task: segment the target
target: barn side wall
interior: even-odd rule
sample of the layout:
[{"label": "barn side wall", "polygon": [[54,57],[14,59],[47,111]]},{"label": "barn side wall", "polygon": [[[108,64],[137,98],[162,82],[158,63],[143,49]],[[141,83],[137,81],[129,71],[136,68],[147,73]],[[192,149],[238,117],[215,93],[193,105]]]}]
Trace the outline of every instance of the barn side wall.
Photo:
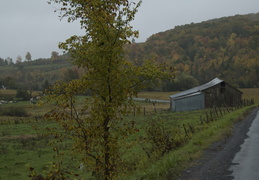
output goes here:
[{"label": "barn side wall", "polygon": [[226,85],[226,94],[225,92],[226,99],[225,97],[226,101],[226,104],[229,106],[233,106],[240,105],[242,100],[242,92],[241,92],[238,90],[232,87],[227,84]]},{"label": "barn side wall", "polygon": [[216,85],[203,91],[205,95],[205,108],[219,107],[226,106],[234,106],[240,104],[242,97],[242,92],[230,86],[224,82],[221,83]]},{"label": "barn side wall", "polygon": [[203,93],[195,95],[184,97],[177,99],[171,99],[171,109],[174,111],[186,111],[197,110],[204,109],[204,95]]}]

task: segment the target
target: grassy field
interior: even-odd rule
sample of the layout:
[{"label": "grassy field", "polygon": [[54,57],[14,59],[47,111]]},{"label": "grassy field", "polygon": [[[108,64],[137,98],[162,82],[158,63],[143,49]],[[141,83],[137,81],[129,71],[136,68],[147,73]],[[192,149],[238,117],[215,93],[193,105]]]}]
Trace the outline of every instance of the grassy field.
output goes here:
[{"label": "grassy field", "polygon": [[[184,146],[180,147],[173,151],[171,151],[167,154],[161,159],[155,162],[150,164],[145,168],[137,170],[135,173],[124,179],[177,179],[177,176],[181,173],[184,168],[191,166],[194,162],[194,160],[201,157],[204,150],[210,146],[214,142],[216,142],[225,137],[231,135],[232,129],[233,124],[244,118],[245,114],[250,111],[251,107],[247,107],[233,112],[226,115],[220,118],[220,120],[211,122],[207,127],[194,133]],[[193,115],[193,119],[186,120],[186,122],[192,122],[197,116]]]},{"label": "grassy field", "polygon": [[[206,123],[206,114],[207,110],[187,112],[172,113],[167,111],[169,107],[169,103],[162,103],[136,102],[140,106],[140,110],[125,117],[125,121],[135,120],[137,127],[140,131],[128,139],[136,144],[129,149],[126,154],[122,157],[126,165],[130,167],[126,172],[120,174],[120,179],[165,179],[169,176],[176,177],[178,173],[195,159],[201,156],[203,150],[207,148],[210,144],[231,133],[231,128],[236,119],[240,119],[246,111],[252,107],[247,107],[233,111],[229,113],[225,110],[223,115],[214,119],[213,121]],[[29,172],[29,168],[32,167],[38,172],[44,175],[50,163],[57,160],[53,146],[50,146],[51,139],[42,136],[48,127],[54,127],[58,126],[53,122],[45,121],[41,118],[51,108],[48,106],[37,106],[26,101],[13,104],[8,104],[0,106],[6,108],[10,107],[25,108],[29,115],[28,117],[22,117],[0,116],[0,179],[10,180],[15,179],[28,179]],[[169,152],[162,156],[158,156],[158,152],[152,150],[153,145],[147,141],[147,127],[163,126],[164,130],[163,132],[165,136],[169,135],[178,139],[172,139],[182,145],[176,146]],[[85,170],[79,170],[80,161],[74,158],[73,160],[65,155],[64,162],[65,167],[75,171],[79,171],[79,174],[87,174],[82,178],[87,179],[88,175]],[[153,93],[140,93],[139,97],[154,99],[167,99],[172,93]],[[244,94],[243,97],[249,99],[254,98],[256,103],[259,103],[259,89],[243,89]],[[69,140],[61,144],[55,144],[67,153],[71,143]],[[0,91],[0,93],[6,93],[10,96],[15,91]],[[83,102],[84,97],[78,97],[79,105]]]},{"label": "grassy field", "polygon": [[[127,172],[120,175],[120,179],[163,179],[167,176],[177,176],[186,165],[196,158],[200,157],[203,151],[211,142],[216,141],[222,137],[231,133],[231,126],[234,120],[239,118],[249,107],[237,110],[223,116],[217,121],[201,124],[200,119],[201,116],[205,117],[204,111],[199,111],[175,113],[167,113],[152,115],[139,115],[134,117],[133,115],[126,117],[126,121],[131,120],[134,118],[140,131],[129,138],[135,145],[129,149],[123,157],[124,163],[131,167]],[[42,135],[47,127],[57,126],[52,122],[43,121],[36,122],[32,120],[31,122],[12,124],[8,124],[0,125],[0,179],[27,179],[29,174],[29,167],[33,167],[38,172],[44,175],[44,171],[46,171],[51,162],[56,161],[55,157],[55,153],[50,145],[51,140]],[[175,135],[180,139],[184,146],[174,149],[163,156],[156,157],[156,152],[149,151],[152,157],[148,157],[143,148],[147,149],[150,148],[150,143],[145,141],[146,135],[145,131],[147,126],[151,126],[153,121],[162,123],[166,130],[171,136]],[[72,164],[70,158],[65,158],[63,161],[67,168],[86,174],[85,179],[88,177],[85,171],[80,172],[77,168],[80,164],[80,160],[73,158]],[[67,141],[61,144],[55,144],[66,153],[71,142]],[[191,125],[196,131],[192,133],[187,125]],[[188,132],[186,133],[183,127],[184,123]],[[173,172],[168,172],[169,168]],[[36,132],[35,127],[38,129]]]},{"label": "grassy field", "polygon": [[[56,154],[53,150],[53,146],[50,145],[53,140],[43,135],[46,128],[57,126],[49,122],[33,122],[31,123],[25,123],[2,125],[0,127],[0,155],[1,153],[0,162],[0,179],[10,180],[17,179],[29,179],[28,175],[30,174],[30,167],[32,167],[38,172],[43,175],[46,175],[45,169],[46,171],[53,161],[57,161]],[[63,162],[66,166],[72,170],[81,163],[74,160],[73,161],[69,158],[64,158]],[[72,145],[70,141],[65,141],[62,143],[55,143],[55,147],[58,147],[63,153],[67,153],[68,147]],[[34,129],[37,127],[38,130]]]},{"label": "grassy field", "polygon": [[250,88],[248,89],[240,89],[243,93],[243,98],[246,99],[250,99],[254,98],[256,104],[258,104],[259,102],[259,88]]}]

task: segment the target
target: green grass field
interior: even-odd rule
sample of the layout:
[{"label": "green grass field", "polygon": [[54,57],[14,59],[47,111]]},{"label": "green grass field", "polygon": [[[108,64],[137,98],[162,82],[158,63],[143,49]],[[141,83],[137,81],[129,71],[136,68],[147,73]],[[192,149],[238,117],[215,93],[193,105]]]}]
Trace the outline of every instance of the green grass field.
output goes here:
[{"label": "green grass field", "polygon": [[[130,168],[119,176],[120,179],[166,179],[167,176],[176,176],[185,167],[192,162],[192,160],[198,158],[202,155],[202,151],[207,148],[210,144],[231,133],[232,124],[235,123],[235,119],[239,119],[250,107],[239,109],[229,113],[225,109],[225,114],[216,120],[205,124],[206,118],[206,110],[198,111],[173,113],[166,111],[169,107],[169,103],[158,103],[154,106],[152,103],[144,102],[136,102],[140,107],[141,112],[131,114],[124,118],[126,122],[135,119],[137,127],[140,131],[129,138],[134,144],[122,157],[124,161]],[[44,175],[50,163],[57,160],[55,157],[56,153],[50,145],[51,139],[42,136],[46,131],[47,127],[58,127],[54,122],[44,121],[42,117],[51,108],[48,106],[42,106],[34,105],[26,101],[12,104],[1,105],[1,107],[23,107],[29,112],[29,117],[22,117],[0,116],[0,179],[10,180],[17,179],[27,179],[30,173],[29,168],[32,167],[38,172]],[[156,152],[151,152],[151,144],[145,140],[147,138],[146,129],[148,126],[152,126],[154,122],[160,123],[165,129],[165,133],[169,134],[173,137],[175,136],[182,145],[176,147],[171,151],[160,157],[157,156]],[[77,158],[72,160],[68,154],[63,159],[65,167],[75,171],[79,171],[79,174],[84,174],[83,178],[87,180],[88,174],[86,171],[76,168],[81,164]],[[248,99],[253,98],[257,104],[259,101],[259,89],[243,89],[244,97]],[[164,99],[173,93],[153,93],[140,93],[139,97],[155,99]],[[55,144],[67,153],[72,142],[68,140],[61,144]],[[79,107],[84,101],[84,97],[78,97]],[[151,159],[143,149],[143,148],[150,151]],[[14,91],[4,91],[9,95]],[[142,115],[144,107],[147,115]],[[154,112],[156,108],[157,113]]]}]

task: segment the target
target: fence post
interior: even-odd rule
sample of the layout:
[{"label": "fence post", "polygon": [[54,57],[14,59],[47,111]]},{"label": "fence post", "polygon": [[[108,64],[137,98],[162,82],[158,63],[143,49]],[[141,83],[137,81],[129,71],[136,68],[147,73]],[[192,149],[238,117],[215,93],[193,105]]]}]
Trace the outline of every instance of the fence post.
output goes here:
[{"label": "fence post", "polygon": [[155,107],[155,102],[153,102],[154,110],[155,113],[157,113],[156,106]]},{"label": "fence post", "polygon": [[215,112],[218,118],[219,115],[217,109],[217,107],[215,107]]},{"label": "fence post", "polygon": [[188,134],[188,133],[186,129],[185,124],[183,124],[183,126],[186,136],[189,137]]},{"label": "fence post", "polygon": [[210,111],[211,121],[213,121],[214,120],[212,111]]},{"label": "fence post", "polygon": [[206,117],[207,123],[209,123],[209,119],[207,111],[206,112]]},{"label": "fence post", "polygon": [[193,126],[190,126],[192,125],[188,123],[189,128],[192,134],[193,133],[195,132],[195,131]]},{"label": "fence post", "polygon": [[228,110],[227,104],[225,107],[228,113],[230,113],[229,108]]},{"label": "fence post", "polygon": [[200,119],[201,125],[203,124],[202,115],[200,115]]},{"label": "fence post", "polygon": [[223,115],[220,108],[219,107],[219,111],[222,117],[222,115]]}]

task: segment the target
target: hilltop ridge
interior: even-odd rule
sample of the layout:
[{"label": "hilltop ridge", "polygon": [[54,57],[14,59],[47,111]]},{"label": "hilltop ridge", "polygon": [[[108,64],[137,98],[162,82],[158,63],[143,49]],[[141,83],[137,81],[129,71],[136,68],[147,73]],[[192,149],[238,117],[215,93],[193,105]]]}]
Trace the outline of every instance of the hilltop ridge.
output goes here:
[{"label": "hilltop ridge", "polygon": [[256,14],[238,15],[209,20],[199,23],[193,23],[176,27],[166,31],[155,34],[148,38],[146,42],[142,43],[134,43],[128,46],[127,49],[129,53],[128,58],[135,63],[142,64],[144,59],[154,59],[162,63],[166,63],[176,68],[176,81],[180,83],[171,84],[165,81],[163,90],[181,90],[178,86],[185,87],[180,82],[188,82],[191,86],[204,83],[209,81],[216,77],[223,79],[237,87],[244,88],[255,87],[259,87],[259,13]]}]

